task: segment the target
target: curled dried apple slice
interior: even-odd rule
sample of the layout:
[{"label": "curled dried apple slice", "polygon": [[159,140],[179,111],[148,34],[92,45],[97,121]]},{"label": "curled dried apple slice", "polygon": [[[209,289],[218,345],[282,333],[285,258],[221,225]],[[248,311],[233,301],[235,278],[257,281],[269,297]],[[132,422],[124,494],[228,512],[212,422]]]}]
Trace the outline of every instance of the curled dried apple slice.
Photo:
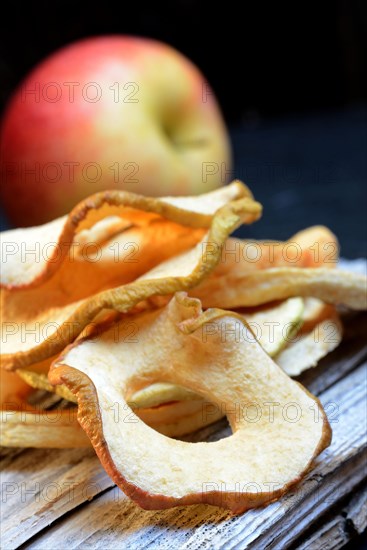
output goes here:
[{"label": "curled dried apple slice", "polygon": [[342,271],[335,269],[331,270],[322,268],[272,268],[238,276],[228,275],[222,277],[210,276],[190,293],[202,300],[204,307],[214,307],[235,308],[249,306],[255,306],[279,299],[285,299],[293,296],[314,297],[331,304],[342,304],[357,310],[367,309],[367,276]]},{"label": "curled dried apple slice", "polygon": [[285,347],[290,339],[300,328],[302,324],[302,317],[304,306],[302,298],[296,297],[284,301],[276,305],[267,305],[255,311],[241,311],[241,314],[251,329],[264,350],[272,357]]},{"label": "curled dried apple slice", "polygon": [[[56,393],[61,397],[67,400],[72,402],[76,402],[75,396],[63,385],[55,387],[51,385],[46,374],[42,372],[38,372],[34,370],[22,369],[17,369],[16,374],[26,383],[33,388]],[[32,364],[31,368],[36,368],[38,367]],[[51,363],[48,361],[49,365]]]},{"label": "curled dried apple slice", "polygon": [[[254,221],[261,215],[261,206],[250,197],[247,188],[237,183],[221,193],[217,192],[209,197],[183,198],[183,202],[190,210],[185,211],[177,206],[179,199],[175,199],[174,204],[170,204],[170,199],[156,199],[153,203],[158,213],[180,219],[191,227],[204,222],[211,226],[205,235],[193,248],[161,263],[138,279],[127,284],[90,295],[89,278],[79,278],[74,281],[75,275],[70,267],[67,272],[74,284],[65,287],[66,281],[54,286],[54,280],[62,271],[62,266],[50,279],[34,288],[11,290],[2,290],[2,352],[1,361],[4,368],[12,369],[25,367],[45,359],[59,352],[79,335],[87,325],[95,321],[96,316],[103,310],[110,309],[127,312],[133,309],[136,305],[152,296],[172,294],[176,291],[190,288],[199,282],[213,270],[219,259],[221,246],[232,231],[242,223]],[[157,212],[145,212],[152,206],[147,197],[128,196],[134,199],[129,208],[123,207],[124,215],[129,214],[130,218],[139,220],[148,216],[157,219]],[[89,215],[98,205],[95,198],[85,202],[84,209],[79,215],[79,227],[84,228],[85,220],[80,222],[87,206]],[[212,212],[226,197],[241,197],[223,206],[219,210]],[[83,299],[76,299],[80,290],[85,286]],[[106,204],[98,207],[111,215]],[[218,250],[215,254],[207,253],[213,246]],[[164,248],[166,242],[158,239],[159,247]],[[173,232],[170,239],[177,240],[177,233]],[[98,281],[95,274],[90,280]],[[68,220],[74,220],[76,212]],[[121,196],[112,192],[112,197]],[[99,198],[105,200],[106,193]],[[135,209],[142,207],[142,212]]]},{"label": "curled dried apple slice", "polygon": [[297,376],[308,369],[316,366],[321,359],[336,348],[340,343],[342,339],[342,325],[335,309],[329,306],[329,313],[327,318],[325,318],[307,333],[303,333],[295,342],[291,343],[282,351],[275,358],[276,363],[290,376]]},{"label": "curled dried apple slice", "polygon": [[[196,234],[192,230],[208,228],[216,211],[229,202],[241,198],[253,199],[251,193],[245,185],[239,182],[234,182],[228,186],[206,194],[194,197],[171,197],[153,198],[122,191],[108,191],[95,194],[79,203],[69,215],[40,226],[2,232],[2,268],[0,281],[2,286],[10,288],[20,288],[37,286],[49,278],[65,264],[69,264],[74,257],[69,251],[80,246],[99,242],[110,235],[111,225],[116,228],[116,217],[120,218],[120,228],[128,229],[132,227],[144,229],[141,238],[139,253],[146,248],[146,241],[151,248],[155,243],[145,237],[149,227],[163,221],[167,223],[166,239],[177,231],[177,225],[191,228],[191,244],[201,239],[203,232]],[[163,259],[161,243],[156,239],[157,264]],[[121,267],[126,271],[132,268],[131,263]],[[181,243],[176,239],[176,254]],[[95,269],[97,263],[94,257],[91,261]],[[81,238],[79,243],[76,238],[79,233]]]},{"label": "curled dried apple slice", "polygon": [[[78,419],[88,435],[105,469],[126,494],[145,509],[161,509],[184,504],[206,503],[220,506],[238,512],[272,501],[301,479],[317,455],[330,443],[331,431],[325,414],[318,400],[284,373],[266,353],[256,341],[248,339],[244,320],[238,315],[222,310],[208,310],[203,314],[199,300],[186,297],[186,293],[178,293],[164,309],[141,313],[135,317],[139,336],[135,344],[115,340],[116,324],[99,336],[98,340],[84,339],[69,347],[50,369],[49,376],[51,383],[64,384],[78,397]],[[152,430],[140,420],[128,406],[129,397],[147,384],[158,380],[178,384],[187,387],[218,407],[221,412],[227,415],[234,433],[231,437],[212,443],[189,443],[170,439]],[[135,421],[127,422],[126,415]],[[116,326],[121,329],[125,321]]]},{"label": "curled dried apple slice", "polygon": [[249,272],[276,267],[316,267],[333,268],[337,265],[339,246],[336,236],[327,228],[323,226],[314,226],[299,232],[284,242],[268,240],[259,241],[255,240],[250,241],[233,238],[229,238],[222,249],[221,259],[215,271],[216,275],[221,276],[229,273],[237,276]]},{"label": "curled dried apple slice", "polygon": [[[250,309],[240,313],[246,321],[254,335],[265,351],[271,356],[275,355],[286,346],[289,340],[296,334],[302,323],[302,318],[304,306],[302,298],[291,298],[279,304],[264,307],[259,310]],[[181,386],[167,383],[155,383],[143,388],[131,396],[131,403],[133,403],[135,408],[151,407],[163,404],[167,402],[185,400],[194,400],[198,398],[197,394]]]}]

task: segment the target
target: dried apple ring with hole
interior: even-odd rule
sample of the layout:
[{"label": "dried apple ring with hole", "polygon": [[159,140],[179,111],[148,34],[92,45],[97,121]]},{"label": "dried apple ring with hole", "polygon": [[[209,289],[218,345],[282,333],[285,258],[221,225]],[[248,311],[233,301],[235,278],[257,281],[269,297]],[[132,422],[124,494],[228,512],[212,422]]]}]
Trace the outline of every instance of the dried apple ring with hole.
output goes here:
[{"label": "dried apple ring with hole", "polygon": [[[242,317],[228,311],[212,310],[202,311],[200,301],[178,292],[165,309],[138,314],[135,319],[140,330],[137,343],[116,342],[114,326],[99,336],[98,340],[84,339],[69,347],[50,369],[49,376],[51,383],[65,384],[78,398],[78,420],[88,435],[105,469],[123,491],[142,507],[148,509],[163,509],[179,505],[205,503],[221,506],[237,513],[269,502],[279,497],[302,478],[310,467],[314,458],[330,443],[331,430],[325,414],[318,400],[281,370],[254,339],[246,337],[248,329]],[[215,405],[228,417],[234,435],[213,443],[190,443],[171,439],[154,431],[141,421],[127,405],[129,397],[143,386],[159,380],[187,387]],[[249,405],[256,410],[257,418],[247,412]]]}]

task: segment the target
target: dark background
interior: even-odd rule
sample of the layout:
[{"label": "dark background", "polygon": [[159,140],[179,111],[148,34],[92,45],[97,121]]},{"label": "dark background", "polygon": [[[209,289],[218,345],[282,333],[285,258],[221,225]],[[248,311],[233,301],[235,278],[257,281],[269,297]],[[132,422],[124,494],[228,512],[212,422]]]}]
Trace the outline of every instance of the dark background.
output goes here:
[{"label": "dark background", "polygon": [[235,156],[235,169],[232,176],[244,179],[264,206],[264,218],[253,227],[242,229],[240,234],[256,238],[287,238],[300,229],[312,224],[323,223],[336,232],[340,240],[342,254],[349,257],[366,256],[367,227],[365,217],[367,168],[366,163],[367,141],[367,2],[342,0],[331,2],[298,2],[286,7],[277,2],[242,2],[240,14],[238,2],[228,1],[217,4],[184,0],[174,2],[148,1],[94,4],[66,1],[8,4],[9,12],[2,18],[0,66],[0,110],[4,105],[15,87],[32,67],[52,51],[70,42],[86,36],[113,33],[126,33],[152,37],[170,43],[189,57],[201,68],[217,95],[231,132]]}]

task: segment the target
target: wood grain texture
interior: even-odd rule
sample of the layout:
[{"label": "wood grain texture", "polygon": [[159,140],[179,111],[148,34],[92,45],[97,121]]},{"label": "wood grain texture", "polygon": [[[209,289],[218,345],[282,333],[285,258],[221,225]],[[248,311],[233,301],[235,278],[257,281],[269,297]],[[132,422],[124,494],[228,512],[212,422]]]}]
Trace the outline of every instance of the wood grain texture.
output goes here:
[{"label": "wood grain texture", "polygon": [[106,489],[115,485],[105,472],[92,449],[59,450],[55,449],[30,449],[14,457],[8,457],[2,463],[1,486],[2,491],[1,522],[1,548],[16,548],[63,515]]},{"label": "wood grain texture", "polygon": [[349,535],[345,529],[345,520],[342,515],[338,515],[323,525],[322,527],[303,543],[297,547],[297,550],[336,550],[341,548],[351,540]]},{"label": "wood grain texture", "polygon": [[349,542],[356,540],[356,536],[362,533],[367,528],[367,489],[366,485],[358,490],[357,494],[348,501],[336,515],[328,514],[327,518],[315,529],[305,539],[301,544],[297,545],[296,550],[334,550],[342,547]]},{"label": "wood grain texture", "polygon": [[346,518],[347,522],[352,525],[353,529],[359,534],[366,530],[367,526],[367,483],[351,500],[346,509]]},{"label": "wood grain texture", "polygon": [[[359,315],[348,319],[346,337],[342,345],[317,367],[303,376],[302,380],[314,393],[319,394],[328,414],[333,430],[333,444],[317,460],[314,468],[294,492],[263,509],[249,511],[241,516],[232,517],[229,513],[210,506],[194,506],[163,511],[143,511],[125,497],[104,472],[92,450],[3,450],[1,459],[2,505],[1,546],[6,550],[17,547],[38,549],[85,548],[117,549],[164,548],[206,549],[217,548],[295,548],[303,534],[309,533],[310,527],[320,521],[331,508],[335,508],[358,486],[365,475],[366,447],[366,365],[357,366],[366,355],[367,347],[363,332],[367,324],[367,315]],[[340,520],[352,522],[356,532],[363,531],[366,503],[362,500],[350,505],[350,517],[335,515],[334,522],[321,522],[321,528],[327,533],[339,534],[340,541],[344,540]],[[231,433],[225,420],[184,439],[213,441]]]}]

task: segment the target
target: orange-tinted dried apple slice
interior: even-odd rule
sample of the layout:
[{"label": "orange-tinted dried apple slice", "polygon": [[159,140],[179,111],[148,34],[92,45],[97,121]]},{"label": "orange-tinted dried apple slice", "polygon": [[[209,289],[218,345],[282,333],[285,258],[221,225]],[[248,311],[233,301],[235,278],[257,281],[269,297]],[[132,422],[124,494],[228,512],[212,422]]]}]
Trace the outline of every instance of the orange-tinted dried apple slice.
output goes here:
[{"label": "orange-tinted dried apple slice", "polygon": [[316,267],[333,268],[337,265],[339,246],[336,236],[327,228],[323,226],[313,226],[297,233],[285,242],[266,240],[256,240],[250,241],[233,238],[229,238],[222,249],[221,259],[215,271],[216,275],[232,274],[237,276],[242,274],[264,269],[279,267]]},{"label": "orange-tinted dried apple slice", "polygon": [[[109,309],[127,312],[133,309],[138,303],[156,295],[172,294],[178,290],[191,288],[208,275],[218,262],[221,246],[232,231],[242,223],[254,221],[261,215],[261,206],[250,197],[247,188],[236,183],[221,191],[197,198],[187,197],[181,199],[188,210],[179,209],[180,199],[155,199],[152,204],[146,197],[133,196],[132,205],[126,208],[126,194],[121,194],[124,198],[123,212],[131,220],[141,221],[148,215],[155,220],[159,215],[155,212],[145,212],[153,205],[162,214],[179,219],[190,227],[201,224],[209,224],[209,230],[194,247],[160,264],[136,280],[122,286],[90,294],[93,277],[74,279],[73,269],[69,266],[66,278],[71,277],[73,284],[67,285],[63,278],[61,284],[58,278],[63,269],[63,265],[45,283],[33,288],[13,290],[2,290],[2,366],[12,369],[24,367],[43,360],[59,352],[77,337],[88,324],[92,323],[102,310]],[[100,215],[95,198],[86,201],[78,220],[88,206],[87,214],[92,215],[96,207],[96,214]],[[236,196],[240,197],[216,210],[224,201]],[[207,254],[207,249],[213,246],[218,248],[217,254]],[[169,239],[171,243],[178,237],[174,231]],[[103,203],[99,207],[102,211],[106,209],[110,205]],[[77,216],[75,212],[68,217],[69,223]],[[158,245],[164,248],[166,242],[159,240]],[[85,218],[78,227],[85,228]],[[79,291],[82,287],[84,295],[81,300]],[[114,192],[111,197],[121,197]],[[17,265],[17,271],[21,270],[22,266]],[[100,199],[106,200],[106,193]],[[58,281],[55,287],[55,277]]]},{"label": "orange-tinted dried apple slice", "polygon": [[[252,198],[251,193],[245,185],[239,182],[234,182],[228,186],[204,195],[193,197],[172,197],[152,198],[121,191],[108,191],[95,194],[79,203],[68,215],[41,226],[10,230],[2,233],[2,268],[0,282],[5,288],[23,288],[40,285],[66,264],[70,270],[70,262],[76,264],[76,257],[83,255],[83,247],[106,240],[112,233],[111,226],[116,229],[116,218],[120,218],[119,231],[129,235],[125,243],[134,243],[134,231],[130,236],[129,229],[141,229],[137,243],[141,255],[147,245],[156,249],[158,263],[167,257],[162,250],[158,239],[152,241],[149,230],[151,226],[159,225],[162,221],[166,223],[165,240],[169,240],[170,232],[186,227],[191,229],[191,245],[202,237],[203,233],[199,231],[196,236],[194,229],[208,228],[216,211],[227,203],[240,198]],[[95,269],[97,260],[89,258],[95,255],[84,250],[84,257],[89,259]],[[129,271],[130,265],[123,265],[116,269]],[[176,241],[176,253],[180,252],[180,243]],[[98,263],[103,263],[102,258],[98,258]],[[82,269],[88,269],[85,264]],[[144,237],[148,232],[149,238]],[[148,266],[147,270],[154,266]]]}]

